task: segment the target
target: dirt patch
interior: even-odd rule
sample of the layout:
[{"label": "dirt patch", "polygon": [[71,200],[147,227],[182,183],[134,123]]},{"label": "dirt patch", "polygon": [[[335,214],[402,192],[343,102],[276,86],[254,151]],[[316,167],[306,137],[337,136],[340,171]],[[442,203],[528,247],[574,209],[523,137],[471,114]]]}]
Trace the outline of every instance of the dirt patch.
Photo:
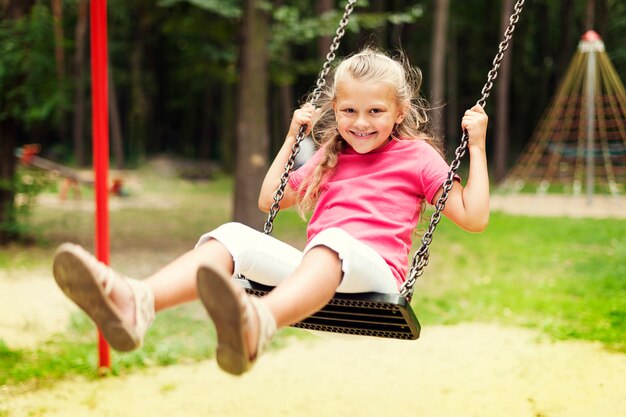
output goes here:
[{"label": "dirt patch", "polygon": [[59,290],[51,276],[51,272],[47,270],[12,271],[0,270],[0,338],[13,348],[24,347],[33,347],[47,339],[53,333],[63,331],[67,328],[70,314],[77,309]]},{"label": "dirt patch", "polygon": [[609,218],[626,218],[626,196],[595,195],[590,200],[585,196],[561,195],[515,194],[496,194],[491,196],[491,211],[501,211],[508,214],[552,217],[556,216],[563,217]]},{"label": "dirt patch", "polygon": [[484,324],[465,324],[449,327],[428,327],[417,342],[373,340],[360,338],[358,342],[326,339],[290,343],[288,347],[267,354],[250,373],[241,377],[232,377],[219,370],[214,361],[152,369],[122,377],[111,377],[93,381],[79,379],[60,382],[50,389],[21,393],[0,392],[6,415],[13,417],[32,416],[173,416],[335,416],[510,417],[556,417],[625,416],[626,404],[623,377],[626,373],[626,355],[608,353],[595,344],[575,342],[549,342],[535,331]]}]

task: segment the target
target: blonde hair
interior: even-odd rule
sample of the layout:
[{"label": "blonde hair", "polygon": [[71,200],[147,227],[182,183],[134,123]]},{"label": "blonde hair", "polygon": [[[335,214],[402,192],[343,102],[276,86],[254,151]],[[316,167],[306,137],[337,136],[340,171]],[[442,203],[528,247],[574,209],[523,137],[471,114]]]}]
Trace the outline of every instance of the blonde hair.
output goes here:
[{"label": "blonde hair", "polygon": [[421,71],[417,68],[411,67],[403,52],[394,58],[374,48],[368,47],[363,50],[345,59],[331,72],[316,104],[320,110],[318,118],[313,122],[312,135],[317,145],[324,149],[322,157],[311,175],[300,184],[300,191],[306,190],[304,194],[299,192],[298,210],[303,217],[314,208],[320,193],[320,188],[326,178],[331,175],[338,162],[338,157],[345,144],[338,132],[333,106],[336,99],[337,86],[344,80],[349,77],[357,81],[383,83],[389,85],[394,91],[398,104],[404,111],[404,119],[395,128],[391,138],[414,139],[426,140],[441,152],[439,145],[426,129],[428,107],[426,101],[420,97],[420,88],[422,80]]}]

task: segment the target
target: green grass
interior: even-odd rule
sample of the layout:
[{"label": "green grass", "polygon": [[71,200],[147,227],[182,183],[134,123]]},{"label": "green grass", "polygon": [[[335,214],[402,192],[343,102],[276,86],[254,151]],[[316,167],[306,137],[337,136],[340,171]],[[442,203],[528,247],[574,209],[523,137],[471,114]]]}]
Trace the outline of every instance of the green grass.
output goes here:
[{"label": "green grass", "polygon": [[[613,219],[534,218],[493,213],[488,230],[481,234],[470,234],[462,231],[445,219],[439,224],[431,249],[430,264],[417,284],[413,305],[423,326],[471,321],[492,322],[538,329],[557,339],[575,339],[599,342],[612,350],[626,353],[626,221]],[[219,178],[210,182],[187,182],[143,173],[142,188],[126,198],[127,205],[111,211],[111,265],[132,276],[146,276],[168,261],[190,249],[200,234],[228,220],[232,202],[232,181],[228,178]],[[97,351],[95,329],[82,313],[76,313],[67,331],[32,349],[13,348],[0,340],[0,386],[25,383],[41,385],[73,375],[96,376]],[[160,313],[146,338],[146,344],[141,350],[127,354],[112,353],[113,374],[119,375],[147,366],[158,366],[202,360],[213,356],[215,344],[214,330],[198,302]],[[58,207],[36,207],[33,226],[39,231],[39,244],[27,247],[9,246],[0,251],[0,269],[26,272],[38,268],[50,269],[53,250],[59,243],[68,240],[78,242],[93,250],[93,213],[78,204],[74,209],[68,204]],[[305,226],[294,210],[284,210],[277,218],[274,235],[297,246],[304,246]],[[282,331],[275,345],[279,346],[291,337],[307,337],[305,332],[290,329]],[[138,199],[147,199],[149,204],[133,205]]]},{"label": "green grass", "polygon": [[626,221],[614,219],[602,219],[537,218],[496,214],[492,215],[488,231],[478,235],[464,233],[446,220],[442,221],[431,250],[431,265],[417,285],[413,304],[420,313],[424,323],[455,323],[463,321],[492,321],[540,329],[555,338],[599,341],[609,348],[626,353]]}]

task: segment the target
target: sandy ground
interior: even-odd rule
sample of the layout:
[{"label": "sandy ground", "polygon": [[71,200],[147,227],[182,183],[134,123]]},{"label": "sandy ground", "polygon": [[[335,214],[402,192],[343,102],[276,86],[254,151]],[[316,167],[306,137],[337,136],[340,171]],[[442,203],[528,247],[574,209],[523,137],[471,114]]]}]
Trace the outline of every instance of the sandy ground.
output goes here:
[{"label": "sandy ground", "polygon": [[62,381],[51,388],[20,393],[0,392],[6,415],[14,417],[31,416],[189,416],[413,416],[436,417],[619,417],[626,416],[626,355],[608,353],[595,344],[575,342],[550,343],[534,331],[483,324],[466,324],[456,326],[427,328],[418,342],[366,340],[355,342],[327,339],[293,342],[286,348],[268,353],[250,373],[239,378],[222,373],[212,360],[198,364],[153,368],[124,377],[88,381],[81,379]]},{"label": "sandy ground", "polygon": [[586,196],[559,195],[549,194],[544,195],[526,194],[494,194],[491,199],[490,207],[492,211],[500,211],[516,215],[564,216],[569,217],[606,218],[626,218],[626,196],[595,195],[590,199]]},{"label": "sandy ground", "polygon": [[[0,417],[41,416],[225,416],[344,416],[510,417],[626,417],[626,355],[607,352],[597,344],[580,342],[552,342],[536,331],[485,324],[463,324],[443,327],[429,326],[424,329],[420,340],[413,342],[361,339],[357,342],[319,338],[289,343],[286,348],[271,352],[263,358],[252,372],[242,377],[233,377],[220,371],[212,359],[200,363],[148,369],[122,377],[111,377],[95,380],[73,379],[60,382],[49,388],[0,387]],[[63,331],[75,307],[57,289],[47,270],[31,271],[0,271],[0,336],[10,347],[35,346],[54,332]],[[626,200],[599,197],[589,206],[584,199],[550,196],[523,199],[494,195],[491,208],[518,214],[564,215],[591,217],[626,217]]]}]

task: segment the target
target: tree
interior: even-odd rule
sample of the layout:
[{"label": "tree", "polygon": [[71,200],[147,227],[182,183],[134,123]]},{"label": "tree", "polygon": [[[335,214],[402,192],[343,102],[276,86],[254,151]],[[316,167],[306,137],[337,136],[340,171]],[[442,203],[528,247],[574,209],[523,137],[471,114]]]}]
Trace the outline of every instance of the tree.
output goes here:
[{"label": "tree", "polygon": [[86,43],[88,0],[78,0],[77,21],[75,31],[75,54],[74,59],[75,71],[74,78],[75,82],[74,103],[73,140],[75,163],[79,166],[84,166],[86,162],[84,142],[85,122],[85,67]]},{"label": "tree", "polygon": [[[495,137],[495,161],[494,178],[497,182],[501,180],[505,177],[508,167],[507,161],[509,146],[509,111],[510,89],[511,73],[512,47],[510,43],[507,53],[505,53],[501,64],[498,82],[498,87],[496,91],[495,106],[496,110],[495,114],[496,118],[495,125],[496,130]],[[502,0],[501,29],[500,33],[504,33],[509,23],[509,19],[513,8],[513,0]]]},{"label": "tree", "polygon": [[432,113],[432,129],[436,136],[443,137],[444,132],[443,121],[443,108],[445,81],[445,63],[447,38],[449,6],[448,0],[435,0],[435,21],[433,31],[430,72],[431,86],[431,104],[435,107]]},{"label": "tree", "polygon": [[[332,41],[332,36],[328,35],[323,35],[325,36],[320,36],[317,42],[318,53],[320,57],[325,58],[329,51]],[[333,0],[317,0],[316,11],[319,16],[320,16],[333,10]]]},{"label": "tree", "polygon": [[5,41],[0,45],[6,68],[0,68],[0,216],[0,244],[6,243],[17,238],[17,233],[9,226],[15,223],[15,195],[14,186],[16,167],[16,159],[14,155],[14,150],[18,143],[18,137],[23,129],[23,124],[14,110],[8,108],[14,104],[11,99],[6,97],[15,96],[15,88],[23,82],[24,74],[15,66],[23,57],[18,47],[10,42],[9,36],[18,34],[16,22],[25,17],[30,11],[34,4],[34,0],[4,0],[0,5],[0,29],[1,33],[0,40],[4,37]]},{"label": "tree", "polygon": [[269,14],[263,9],[261,0],[245,0],[242,26],[239,71],[237,133],[234,216],[234,220],[253,226],[260,226],[264,217],[258,208],[258,193],[268,165],[267,161],[269,144],[267,103],[268,93],[268,75],[267,71],[268,59],[267,45],[269,37]]},{"label": "tree", "polygon": [[[63,6],[61,0],[52,0],[51,2],[53,17],[54,39],[54,44],[57,81],[60,92],[62,95],[66,80],[64,36],[63,27]],[[60,105],[56,110],[58,114],[59,122],[59,134],[63,141],[65,141],[68,134],[68,130],[66,120],[66,110]]]}]

